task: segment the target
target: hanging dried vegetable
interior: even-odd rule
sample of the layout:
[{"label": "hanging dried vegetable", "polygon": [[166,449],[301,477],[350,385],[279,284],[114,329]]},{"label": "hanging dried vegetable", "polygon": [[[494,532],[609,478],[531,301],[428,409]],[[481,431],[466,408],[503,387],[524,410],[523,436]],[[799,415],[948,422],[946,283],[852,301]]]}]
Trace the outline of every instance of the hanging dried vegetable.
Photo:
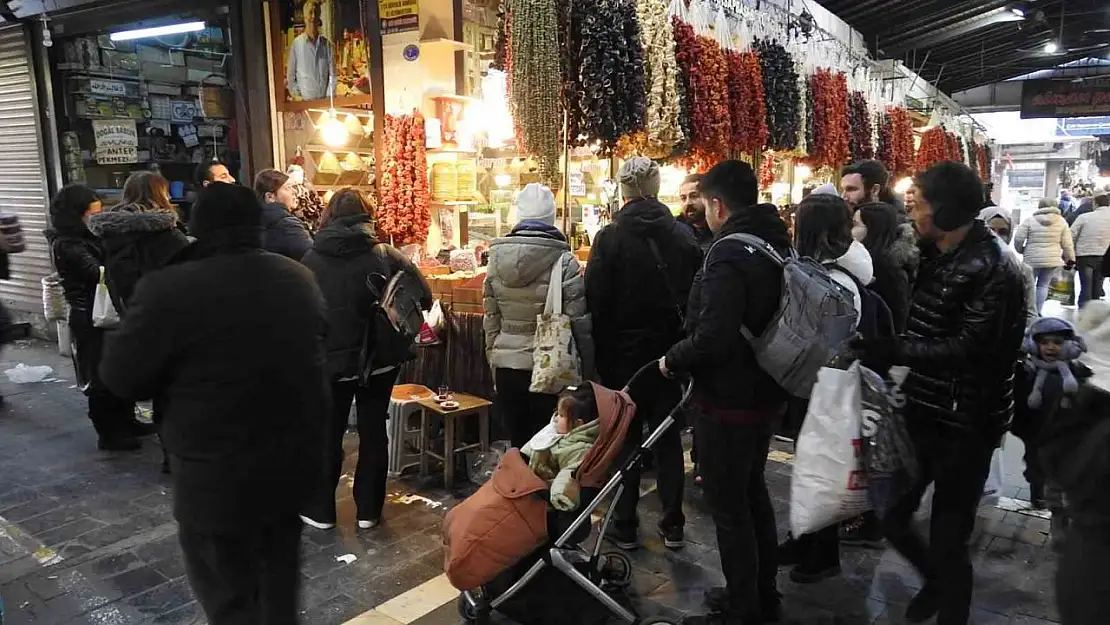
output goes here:
[{"label": "hanging dried vegetable", "polygon": [[809,120],[809,109],[808,80],[807,76],[799,75],[798,81],[799,123],[795,153],[801,155],[806,155],[808,148],[807,140],[810,133]]},{"label": "hanging dried vegetable", "polygon": [[678,158],[688,154],[694,134],[694,123],[693,104],[694,98],[692,77],[698,56],[698,43],[693,27],[676,16],[672,16],[672,33],[674,40],[675,55],[679,78],[676,84],[678,93],[679,121],[683,134],[682,140],[674,148],[672,156]]},{"label": "hanging dried vegetable", "polygon": [[775,181],[778,163],[773,152],[768,151],[763,153],[758,169],[758,181],[760,189],[768,189],[773,185]]},{"label": "hanging dried vegetable", "polygon": [[759,55],[753,51],[739,52],[731,50],[725,52],[728,65],[728,87],[730,100],[731,122],[731,149],[748,155],[754,155],[761,152],[768,143],[769,131],[767,123],[768,117],[765,106],[764,89],[765,82],[762,75]]},{"label": "hanging dried vegetable", "polygon": [[915,164],[915,154],[913,128],[909,113],[904,107],[891,107],[886,110],[891,125],[890,132],[890,160],[887,164],[889,170],[897,176],[906,176],[913,173]]},{"label": "hanging dried vegetable", "polygon": [[805,124],[805,129],[804,136],[805,150],[803,154],[809,155],[815,146],[815,136],[816,104],[814,90],[813,79],[812,75],[806,78],[803,96],[805,103],[802,107],[806,109]]},{"label": "hanging dried vegetable", "polygon": [[833,168],[838,168],[847,162],[851,156],[848,132],[848,92],[845,74],[825,69],[818,69],[811,78],[811,88],[813,92],[813,141],[809,145],[809,161],[816,167],[827,166]]},{"label": "hanging dried vegetable", "polygon": [[732,138],[729,107],[728,66],[724,51],[716,41],[704,36],[696,36],[694,62],[691,67],[688,95],[690,99],[691,121],[691,139],[689,151],[680,163],[687,168],[703,170],[728,157],[729,145]]},{"label": "hanging dried vegetable", "polygon": [[759,40],[755,44],[760,66],[766,105],[766,124],[769,130],[768,147],[773,150],[792,151],[797,147],[801,126],[798,79],[793,56],[782,46],[775,41]]},{"label": "hanging dried vegetable", "polygon": [[915,162],[917,171],[923,171],[935,164],[950,159],[950,147],[949,136],[942,127],[938,126],[927,130],[922,134]]},{"label": "hanging dried vegetable", "polygon": [[656,0],[638,0],[635,5],[636,16],[640,29],[640,41],[643,52],[645,99],[643,130],[628,135],[618,150],[624,154],[639,154],[653,158],[664,158],[670,155],[684,140],[681,116],[680,96],[681,80],[678,70],[673,29],[666,5]]},{"label": "hanging dried vegetable", "polygon": [[505,71],[508,65],[506,63],[509,32],[508,9],[506,1],[502,0],[498,5],[498,13],[497,34],[494,47],[494,58],[490,68]]},{"label": "hanging dried vegetable", "polygon": [[894,157],[893,140],[893,124],[891,116],[884,112],[877,115],[876,122],[878,126],[877,141],[875,152],[875,158],[884,164],[885,167],[892,173],[897,171],[896,162]]},{"label": "hanging dried vegetable", "polygon": [[431,220],[425,142],[424,117],[416,110],[413,115],[385,115],[384,158],[380,188],[381,198],[376,223],[378,235],[397,246],[426,241]]},{"label": "hanging dried vegetable", "polygon": [[959,147],[957,134],[946,132],[947,152],[947,160],[958,162],[962,162],[963,160]]},{"label": "hanging dried vegetable", "polygon": [[872,133],[871,118],[865,96],[862,92],[852,91],[849,97],[848,110],[850,130],[850,144],[851,160],[856,161],[870,159],[874,157],[874,147],[872,143]]},{"label": "hanging dried vegetable", "polygon": [[509,97],[517,133],[517,144],[522,152],[532,154],[537,161],[541,179],[548,184],[555,184],[559,178],[559,147],[563,116],[559,104],[561,72],[558,32],[559,23],[555,0],[508,0],[511,25],[509,43]]},{"label": "hanging dried vegetable", "polygon": [[625,0],[576,0],[571,4],[569,46],[571,62],[577,69],[571,72],[573,99],[569,108],[571,145],[585,145],[599,140],[605,150],[613,148],[621,137],[643,129],[646,103],[643,51],[639,25],[634,5]]}]

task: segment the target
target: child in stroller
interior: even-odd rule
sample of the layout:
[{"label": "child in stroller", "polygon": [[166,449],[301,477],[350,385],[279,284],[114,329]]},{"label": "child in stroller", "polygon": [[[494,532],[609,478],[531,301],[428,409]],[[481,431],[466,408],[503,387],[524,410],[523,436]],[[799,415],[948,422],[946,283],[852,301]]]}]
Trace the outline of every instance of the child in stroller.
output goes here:
[{"label": "child in stroller", "polygon": [[529,468],[541,479],[549,484],[550,502],[555,509],[564,513],[578,509],[580,497],[580,487],[575,474],[588,452],[597,440],[600,428],[593,388],[589,384],[570,388],[559,400],[551,422],[534,435],[522,450],[522,454],[529,458]]},{"label": "child in stroller", "polygon": [[[617,392],[591,382],[565,396],[563,416],[556,415],[553,431],[562,418],[572,419],[562,425],[568,433],[547,448],[553,451],[559,442],[574,450],[556,472],[529,441],[533,457],[528,462],[516,448],[506,453],[488,483],[450,511],[444,521],[445,573],[453,585],[463,592],[459,600],[459,613],[468,623],[486,623],[495,610],[526,625],[586,623],[615,617],[626,624],[665,624],[674,622],[660,617],[642,619],[608,593],[629,585],[633,568],[627,556],[618,552],[601,554],[602,538],[612,518],[612,505],[602,518],[597,540],[589,550],[583,544],[591,534],[594,514],[604,501],[619,498],[624,487],[624,478],[666,430],[674,425],[673,415],[688,399],[692,387],[688,386],[681,401],[630,458],[618,460],[636,408],[626,389]],[[580,491],[576,507],[570,498],[558,505],[571,508],[560,512],[551,493],[560,486],[560,475],[567,476],[570,492]],[[596,438],[589,446],[576,443],[575,431],[584,434],[595,426]],[[650,362],[632,380],[645,373],[658,375],[658,362]],[[528,466],[530,462],[552,476],[550,485]]]}]

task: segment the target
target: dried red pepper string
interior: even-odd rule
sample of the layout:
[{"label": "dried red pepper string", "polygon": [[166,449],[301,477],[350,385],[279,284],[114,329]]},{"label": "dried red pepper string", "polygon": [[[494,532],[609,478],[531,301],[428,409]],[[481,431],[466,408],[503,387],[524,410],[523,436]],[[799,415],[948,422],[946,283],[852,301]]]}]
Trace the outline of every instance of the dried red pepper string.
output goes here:
[{"label": "dried red pepper string", "polygon": [[728,86],[731,114],[731,150],[753,156],[762,151],[767,144],[769,133],[764,92],[764,85],[759,56],[755,51],[739,52],[730,50],[726,52],[728,67]]},{"label": "dried red pepper string", "polygon": [[411,115],[392,116],[387,114],[385,120],[385,150],[381,173],[380,191],[381,201],[376,216],[376,228],[381,237],[392,241],[395,246],[426,241],[431,220],[423,117],[418,111]]}]

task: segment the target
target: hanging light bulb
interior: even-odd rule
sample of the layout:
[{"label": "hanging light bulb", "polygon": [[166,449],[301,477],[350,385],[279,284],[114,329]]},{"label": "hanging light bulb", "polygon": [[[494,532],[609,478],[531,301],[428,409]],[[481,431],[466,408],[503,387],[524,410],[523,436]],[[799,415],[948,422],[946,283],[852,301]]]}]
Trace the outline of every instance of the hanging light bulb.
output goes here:
[{"label": "hanging light bulb", "polygon": [[1053,54],[1057,52],[1059,48],[1057,43],[1054,41],[1050,41],[1045,44],[1043,49],[1045,53],[1049,54]]},{"label": "hanging light bulb", "polygon": [[321,137],[325,145],[329,147],[343,147],[347,142],[349,137],[349,133],[344,123],[338,119],[338,115],[334,109],[330,109],[325,115],[320,126]]}]

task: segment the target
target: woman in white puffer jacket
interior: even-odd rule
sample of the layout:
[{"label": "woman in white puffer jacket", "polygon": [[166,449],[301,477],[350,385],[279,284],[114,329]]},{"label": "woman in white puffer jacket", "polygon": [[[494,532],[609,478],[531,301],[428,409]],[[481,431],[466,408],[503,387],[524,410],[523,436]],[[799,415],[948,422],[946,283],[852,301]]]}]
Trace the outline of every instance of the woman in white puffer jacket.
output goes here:
[{"label": "woman in white puffer jacket", "polygon": [[1060,268],[1073,265],[1075,261],[1075,253],[1072,235],[1067,222],[1053,199],[1045,198],[1040,201],[1040,206],[1031,217],[1022,221],[1014,232],[1014,247],[1023,257],[1025,263],[1034,269],[1036,281],[1036,302],[1039,315],[1047,296],[1050,282],[1057,274]]}]

